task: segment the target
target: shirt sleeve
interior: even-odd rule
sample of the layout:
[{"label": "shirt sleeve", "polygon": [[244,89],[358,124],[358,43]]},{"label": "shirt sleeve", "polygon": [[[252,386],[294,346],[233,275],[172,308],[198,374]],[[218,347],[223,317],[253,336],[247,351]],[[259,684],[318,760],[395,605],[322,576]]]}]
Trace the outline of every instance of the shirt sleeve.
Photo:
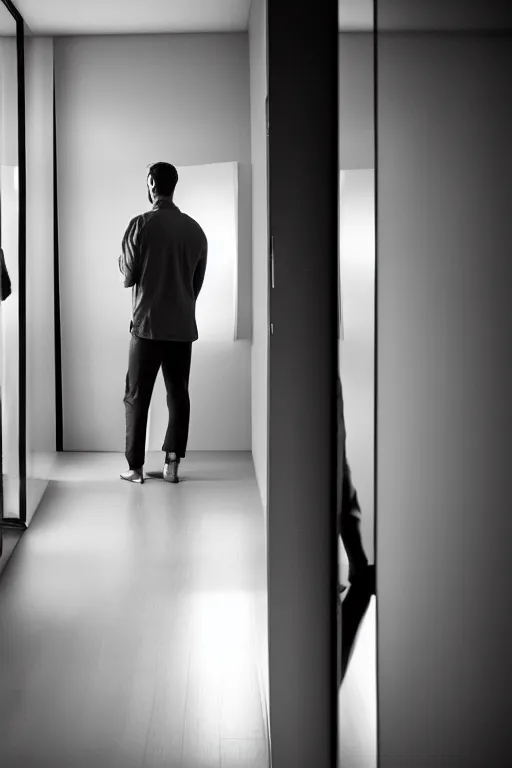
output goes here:
[{"label": "shirt sleeve", "polygon": [[0,247],[0,298],[2,302],[11,295],[11,282],[7,270],[3,251]]},{"label": "shirt sleeve", "polygon": [[122,242],[122,252],[118,260],[119,268],[121,273],[124,277],[124,287],[132,287],[138,282],[140,273],[141,262],[140,245],[139,238],[141,227],[141,221],[139,216],[131,220],[125,233]]},{"label": "shirt sleeve", "polygon": [[194,293],[196,300],[200,292],[204,281],[206,269],[207,262],[208,244],[206,238],[205,238],[203,247],[200,258],[196,267],[194,274],[193,281]]}]

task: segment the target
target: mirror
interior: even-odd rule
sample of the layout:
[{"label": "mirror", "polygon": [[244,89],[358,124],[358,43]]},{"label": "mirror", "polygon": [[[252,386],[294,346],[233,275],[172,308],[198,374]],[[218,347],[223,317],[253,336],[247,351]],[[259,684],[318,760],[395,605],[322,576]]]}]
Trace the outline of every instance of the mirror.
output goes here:
[{"label": "mirror", "polygon": [[48,486],[55,458],[56,440],[55,312],[54,268],[54,167],[53,136],[53,39],[49,37],[38,37],[25,27],[25,113],[27,204],[26,235],[26,461],[27,487],[27,525],[29,526]]},{"label": "mirror", "polygon": [[2,527],[20,524],[19,411],[19,294],[18,283],[19,197],[18,116],[18,90],[16,20],[4,4],[0,2],[0,242],[1,254],[0,337],[1,455],[1,502]]},{"label": "mirror", "polygon": [[[75,27],[74,34],[26,39],[27,163],[27,456],[29,509],[36,517],[23,539],[23,552],[38,553],[38,579],[27,573],[17,608],[21,614],[35,605],[52,633],[52,649],[60,644],[63,614],[74,617],[66,626],[66,654],[59,654],[59,671],[46,664],[49,697],[58,703],[35,714],[34,749],[53,765],[61,763],[61,741],[37,746],[37,737],[68,718],[97,737],[100,749],[106,725],[121,750],[127,679],[133,680],[133,720],[138,747],[146,743],[148,760],[198,765],[204,762],[268,765],[266,583],[266,464],[267,378],[266,99],[265,3],[253,2],[237,31],[155,34],[85,34]],[[208,240],[208,263],[195,314],[200,338],[193,342],[189,384],[190,422],[177,482],[164,483],[164,440],[169,420],[166,384],[161,370],[157,373],[140,448],[144,454],[145,484],[121,482],[125,466],[126,388],[133,313],[134,286],[123,286],[119,263],[124,237],[134,217],[154,213],[155,198],[148,202],[148,165],[165,161],[177,167],[178,180],[172,204],[197,221]],[[64,705],[58,682],[81,670],[99,684],[83,698],[84,681]],[[153,681],[145,663],[156,641],[165,650]],[[81,637],[102,650],[90,669],[83,662]],[[14,731],[6,747],[13,762],[23,745]],[[185,344],[187,339],[141,339],[150,345]],[[158,704],[146,710],[148,683]],[[14,553],[12,574],[21,573],[23,562]],[[132,646],[134,616],[142,634]]]},{"label": "mirror", "polygon": [[374,562],[374,458],[375,252],[374,73],[373,4],[370,0],[357,3],[347,0],[339,1],[339,161],[340,331],[339,358],[341,387],[339,405],[339,503],[340,512],[339,567],[340,591],[338,633],[339,661],[338,681],[339,765],[345,768],[375,768],[377,764],[376,637],[375,573]]},{"label": "mirror", "polygon": [[[233,28],[233,9],[217,2],[206,27],[197,13],[182,27],[190,4],[183,2],[180,15],[164,6],[156,22],[139,3],[121,17],[96,16],[94,4],[79,18],[71,4],[33,9],[25,46],[26,166],[26,281],[26,338],[27,390],[19,409],[22,419],[26,409],[27,529],[9,561],[9,578],[1,580],[0,599],[8,670],[0,704],[7,711],[12,690],[20,692],[18,704],[0,727],[0,764],[69,764],[79,755],[105,765],[125,764],[127,752],[149,765],[269,765],[266,534],[268,283],[266,109],[266,2],[239,4]],[[166,256],[183,257],[182,238],[168,247],[177,230],[189,226],[173,204],[198,222],[208,241],[208,262],[197,304],[198,339],[139,339],[149,345],[192,345],[190,377],[178,348],[168,353],[171,386],[158,370],[146,421],[136,438],[145,460],[145,483],[123,482],[127,396],[134,292],[119,264],[131,220],[148,215],[161,223],[161,283],[155,280],[156,295],[166,278]],[[2,308],[5,508],[19,518],[18,439],[17,214],[15,44],[2,47],[2,247],[14,290]],[[187,442],[183,441],[178,483],[163,481],[164,441],[177,379],[187,381],[191,407]],[[161,217],[157,199],[148,200],[148,166],[156,162],[173,163],[179,175],[174,197]],[[32,652],[34,620],[37,624],[38,675],[23,675]],[[174,317],[176,293],[158,306]],[[143,385],[135,380],[133,399]]]}]

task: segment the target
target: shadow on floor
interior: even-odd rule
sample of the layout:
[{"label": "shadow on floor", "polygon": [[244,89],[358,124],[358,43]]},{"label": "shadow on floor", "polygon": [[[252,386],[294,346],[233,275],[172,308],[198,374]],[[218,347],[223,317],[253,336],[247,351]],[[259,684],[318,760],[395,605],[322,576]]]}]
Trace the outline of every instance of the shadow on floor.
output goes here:
[{"label": "shadow on floor", "polygon": [[22,532],[8,529],[0,529],[0,576],[22,536]]}]

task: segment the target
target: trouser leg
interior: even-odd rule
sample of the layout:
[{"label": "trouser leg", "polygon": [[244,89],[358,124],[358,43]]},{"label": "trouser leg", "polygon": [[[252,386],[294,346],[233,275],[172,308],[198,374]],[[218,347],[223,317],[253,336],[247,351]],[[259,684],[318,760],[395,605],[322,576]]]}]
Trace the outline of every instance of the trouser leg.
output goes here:
[{"label": "trouser leg", "polygon": [[185,457],[188,440],[190,415],[189,381],[191,362],[192,342],[164,342],[165,346],[162,356],[162,371],[167,393],[167,403],[169,416],[167,430],[162,450],[168,453],[176,453],[178,460]]},{"label": "trouser leg", "polygon": [[125,455],[130,469],[139,469],[144,465],[147,422],[152,393],[161,362],[159,342],[132,336],[130,344],[128,371],[126,377],[124,398],[126,421],[126,450]]},{"label": "trouser leg", "polygon": [[337,399],[337,420],[338,440],[337,463],[338,533],[342,539],[349,562],[349,579],[356,572],[368,565],[368,560],[363,546],[361,534],[361,512],[356,491],[352,483],[351,475],[346,456],[346,439],[341,381],[338,376]]}]

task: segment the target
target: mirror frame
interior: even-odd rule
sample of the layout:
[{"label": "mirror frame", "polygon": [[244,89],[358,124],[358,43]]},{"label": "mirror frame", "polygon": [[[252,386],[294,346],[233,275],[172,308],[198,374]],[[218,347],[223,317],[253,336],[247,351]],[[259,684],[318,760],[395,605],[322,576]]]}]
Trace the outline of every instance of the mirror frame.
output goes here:
[{"label": "mirror frame", "polygon": [[[17,77],[17,113],[19,186],[18,241],[18,319],[19,341],[19,429],[18,440],[19,462],[19,517],[3,517],[3,503],[0,512],[0,527],[5,528],[26,530],[27,504],[26,422],[26,143],[25,120],[25,25],[23,17],[11,0],[0,0],[14,19],[16,23]],[[3,487],[3,477],[0,481]]]}]

